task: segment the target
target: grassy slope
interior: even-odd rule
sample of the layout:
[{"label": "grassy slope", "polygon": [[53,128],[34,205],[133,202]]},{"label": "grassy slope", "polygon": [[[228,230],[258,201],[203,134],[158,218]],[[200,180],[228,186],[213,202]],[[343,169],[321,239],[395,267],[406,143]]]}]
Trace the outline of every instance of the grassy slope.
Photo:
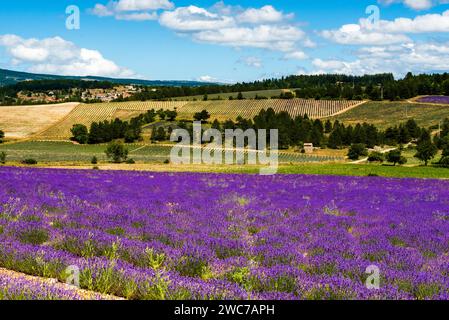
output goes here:
[{"label": "grassy slope", "polygon": [[[449,106],[443,106],[419,104],[415,104],[404,102],[369,102],[365,104],[333,118],[333,119],[337,119],[347,124],[354,124],[365,121],[374,124],[380,128],[386,129],[385,128],[393,125],[405,122],[411,118],[415,119],[419,125],[428,127],[429,126],[437,124],[439,120],[449,117]],[[407,111],[408,117],[406,117],[406,109]]]}]

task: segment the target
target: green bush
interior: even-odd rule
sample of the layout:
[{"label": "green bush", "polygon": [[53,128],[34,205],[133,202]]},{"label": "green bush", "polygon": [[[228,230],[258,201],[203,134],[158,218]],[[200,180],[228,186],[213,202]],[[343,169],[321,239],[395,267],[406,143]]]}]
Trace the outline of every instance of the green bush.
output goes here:
[{"label": "green bush", "polygon": [[348,158],[352,160],[358,160],[360,156],[366,156],[368,155],[368,151],[365,145],[363,144],[352,144],[348,152]]},{"label": "green bush", "polygon": [[449,156],[445,156],[444,158],[443,156],[439,162],[439,165],[445,168],[449,168]]},{"label": "green bush", "polygon": [[43,229],[33,229],[31,230],[22,232],[19,236],[21,242],[29,244],[38,245],[40,245],[48,241],[49,237],[48,231],[47,231]]},{"label": "green bush", "polygon": [[384,162],[385,158],[385,157],[382,153],[374,151],[369,154],[368,161],[371,162]]},{"label": "green bush", "polygon": [[94,165],[98,163],[98,160],[96,156],[93,156],[91,160],[91,164],[95,164]]},{"label": "green bush", "polygon": [[5,164],[6,162],[6,158],[7,154],[4,152],[0,152],[0,164]]},{"label": "green bush", "polygon": [[36,165],[38,163],[37,160],[36,160],[32,158],[29,158],[25,159],[21,162],[22,164],[31,165]]}]

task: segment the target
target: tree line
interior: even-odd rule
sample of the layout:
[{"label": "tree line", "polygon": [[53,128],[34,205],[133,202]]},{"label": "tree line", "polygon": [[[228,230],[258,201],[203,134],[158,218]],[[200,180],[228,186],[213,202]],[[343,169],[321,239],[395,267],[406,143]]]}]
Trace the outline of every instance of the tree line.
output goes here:
[{"label": "tree line", "polygon": [[128,121],[124,121],[118,118],[111,121],[105,120],[106,121],[95,122],[91,123],[90,128],[82,124],[74,124],[71,130],[72,135],[71,140],[75,141],[81,144],[96,144],[105,143],[122,138],[127,143],[131,143],[141,139],[142,126],[151,123],[155,121],[157,116],[161,120],[165,120],[174,121],[177,115],[177,111],[163,110],[161,109],[157,111],[151,108],[151,110],[132,118]]},{"label": "tree line", "polygon": [[[224,133],[225,129],[240,129],[244,130],[251,129],[278,129],[279,148],[284,149],[301,146],[305,143],[312,143],[317,147],[326,147],[334,149],[338,149],[359,143],[371,148],[377,145],[394,145],[405,144],[420,137],[422,130],[412,118],[404,124],[387,128],[385,131],[379,130],[375,125],[366,123],[360,123],[353,125],[346,125],[337,120],[333,121],[329,120],[323,121],[319,119],[310,119],[307,114],[298,116],[292,118],[288,112],[282,111],[277,113],[271,108],[266,110],[262,110],[252,119],[245,119],[239,116],[235,121],[231,120],[227,120],[223,122],[216,120],[212,121],[211,127]],[[207,120],[207,114],[204,118],[195,120]]]},{"label": "tree line", "polygon": [[[418,95],[449,95],[449,73],[437,74],[426,74],[414,75],[410,72],[402,79],[395,79],[391,73],[382,74],[357,76],[333,74],[311,75],[297,75],[251,82],[228,85],[211,85],[195,87],[159,87],[155,90],[149,87],[144,88],[142,92],[137,93],[130,97],[122,100],[167,100],[175,97],[192,96],[201,96],[206,97],[210,94],[240,93],[244,91],[252,91],[282,89],[289,89],[295,91],[296,97],[310,99],[336,99],[359,100],[365,99],[378,100],[396,100],[412,98]],[[284,95],[279,98],[294,98],[290,94]],[[261,99],[267,97],[257,97]]]}]

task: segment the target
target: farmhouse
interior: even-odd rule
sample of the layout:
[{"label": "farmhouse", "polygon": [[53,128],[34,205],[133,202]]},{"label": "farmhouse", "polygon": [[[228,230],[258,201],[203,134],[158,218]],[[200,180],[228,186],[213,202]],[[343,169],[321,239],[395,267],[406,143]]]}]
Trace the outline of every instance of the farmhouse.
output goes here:
[{"label": "farmhouse", "polygon": [[314,149],[313,143],[304,143],[304,149],[305,153],[309,153],[307,154],[313,153]]}]

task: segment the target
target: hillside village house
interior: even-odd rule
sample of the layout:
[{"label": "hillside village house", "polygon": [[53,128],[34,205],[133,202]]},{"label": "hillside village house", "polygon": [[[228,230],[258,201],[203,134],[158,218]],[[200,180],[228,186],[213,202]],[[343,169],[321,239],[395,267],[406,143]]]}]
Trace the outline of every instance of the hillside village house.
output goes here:
[{"label": "hillside village house", "polygon": [[304,143],[304,149],[305,153],[313,153],[314,149],[313,143]]}]

